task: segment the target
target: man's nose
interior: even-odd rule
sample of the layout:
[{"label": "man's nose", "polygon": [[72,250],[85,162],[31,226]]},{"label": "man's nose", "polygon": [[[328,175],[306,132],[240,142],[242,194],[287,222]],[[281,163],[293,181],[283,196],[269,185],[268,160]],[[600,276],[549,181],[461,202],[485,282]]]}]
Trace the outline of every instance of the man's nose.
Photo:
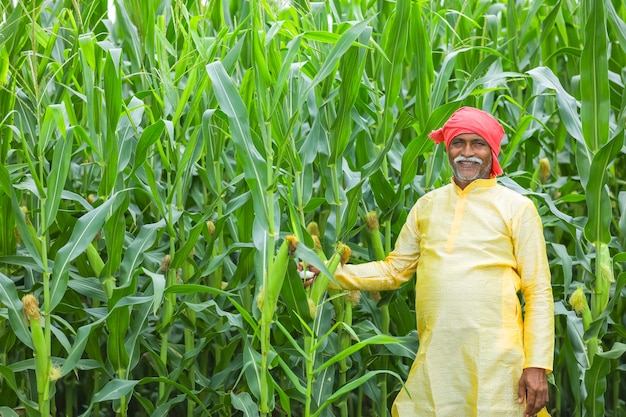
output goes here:
[{"label": "man's nose", "polygon": [[462,149],[462,155],[466,157],[472,156],[474,155],[474,151],[472,146],[471,143],[465,143]]}]

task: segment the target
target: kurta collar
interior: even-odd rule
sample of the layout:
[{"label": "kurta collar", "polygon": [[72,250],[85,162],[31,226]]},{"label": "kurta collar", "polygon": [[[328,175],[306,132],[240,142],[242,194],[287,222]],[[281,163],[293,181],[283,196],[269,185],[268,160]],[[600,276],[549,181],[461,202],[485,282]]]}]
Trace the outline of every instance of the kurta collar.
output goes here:
[{"label": "kurta collar", "polygon": [[490,188],[496,186],[497,182],[496,177],[492,177],[488,179],[478,179],[471,182],[463,191],[452,178],[452,182],[454,190],[458,194],[466,194],[470,193],[473,189],[480,188]]}]

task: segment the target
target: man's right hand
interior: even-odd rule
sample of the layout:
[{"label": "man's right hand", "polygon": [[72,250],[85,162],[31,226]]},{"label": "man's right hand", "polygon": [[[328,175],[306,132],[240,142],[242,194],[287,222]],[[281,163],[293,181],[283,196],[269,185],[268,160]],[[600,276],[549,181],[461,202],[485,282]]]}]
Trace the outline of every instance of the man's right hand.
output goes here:
[{"label": "man's right hand", "polygon": [[302,262],[298,262],[297,267],[298,272],[302,278],[303,286],[306,288],[313,284],[313,283],[321,271],[308,263],[306,271]]}]

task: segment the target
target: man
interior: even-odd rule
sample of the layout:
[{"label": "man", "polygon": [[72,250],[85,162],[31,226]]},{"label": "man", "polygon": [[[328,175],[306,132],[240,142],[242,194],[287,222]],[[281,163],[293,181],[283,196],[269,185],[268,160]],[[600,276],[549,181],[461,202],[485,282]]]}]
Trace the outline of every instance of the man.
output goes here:
[{"label": "man", "polygon": [[[427,416],[438,417],[510,417],[548,415],[543,407],[548,402],[548,387],[546,375],[552,368],[554,342],[553,299],[541,220],[531,200],[496,183],[495,177],[503,172],[497,160],[504,129],[490,114],[474,108],[464,107],[455,112],[442,128],[429,134],[436,143],[444,142],[454,174],[452,182],[421,197],[413,207],[397,239],[394,251],[383,261],[340,267],[335,273],[336,280],[344,289],[377,290],[393,290],[416,274],[416,312],[419,348],[406,383],[393,404],[392,415],[399,417]],[[523,295],[524,313],[518,297],[518,290]]]}]

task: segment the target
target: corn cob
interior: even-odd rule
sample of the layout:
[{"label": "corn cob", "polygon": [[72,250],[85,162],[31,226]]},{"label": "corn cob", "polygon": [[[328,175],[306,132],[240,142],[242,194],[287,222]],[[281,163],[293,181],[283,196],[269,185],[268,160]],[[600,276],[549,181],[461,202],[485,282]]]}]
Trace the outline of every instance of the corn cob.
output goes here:
[{"label": "corn cob", "polygon": [[48,399],[49,393],[49,386],[51,367],[50,355],[48,354],[47,345],[42,326],[38,300],[33,295],[29,294],[22,298],[24,309],[24,313],[26,320],[30,327],[33,345],[39,409],[42,416],[49,416],[49,403]]}]

